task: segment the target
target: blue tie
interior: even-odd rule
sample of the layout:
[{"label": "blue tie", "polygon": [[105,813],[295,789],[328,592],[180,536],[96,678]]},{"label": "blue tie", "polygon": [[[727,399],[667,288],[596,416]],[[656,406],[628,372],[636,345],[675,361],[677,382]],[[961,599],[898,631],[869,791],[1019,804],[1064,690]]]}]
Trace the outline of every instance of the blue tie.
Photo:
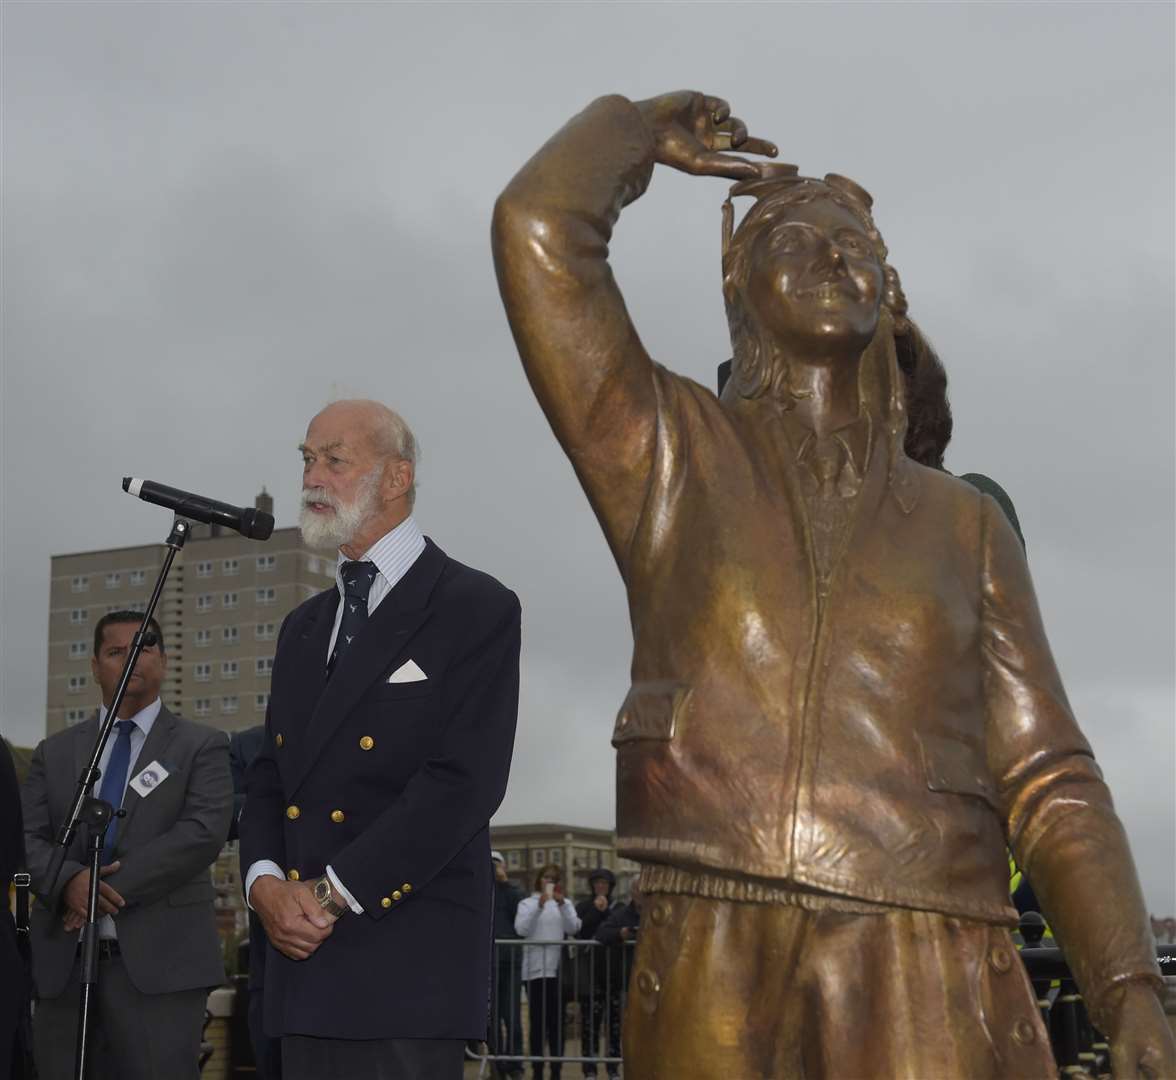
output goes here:
[{"label": "blue tie", "polygon": [[340,656],[347,652],[352,642],[368,621],[368,596],[377,571],[375,564],[369,561],[348,561],[340,566],[340,576],[344,586],[343,608],[336,643],[328,664],[328,672],[332,671]]},{"label": "blue tie", "polygon": [[[130,762],[131,734],[135,725],[132,720],[120,720],[116,722],[117,736],[100,787],[99,798],[108,803],[117,811],[122,804]],[[101,858],[102,866],[112,862],[118,829],[118,818],[113,816],[107,831]]]}]

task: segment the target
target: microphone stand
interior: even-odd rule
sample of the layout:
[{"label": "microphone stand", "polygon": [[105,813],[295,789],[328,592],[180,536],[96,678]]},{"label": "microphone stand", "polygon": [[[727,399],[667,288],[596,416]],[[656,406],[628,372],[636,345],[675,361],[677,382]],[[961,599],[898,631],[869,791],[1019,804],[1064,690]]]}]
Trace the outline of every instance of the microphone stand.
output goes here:
[{"label": "microphone stand", "polygon": [[101,855],[106,831],[113,817],[125,812],[89,794],[100,775],[98,765],[121,706],[131,676],[143,648],[156,642],[150,624],[176,554],[181,550],[191,531],[191,523],[176,516],[165,544],[168,550],[138,631],[132,638],[131,648],[105,719],[101,725],[87,765],[79,777],[76,792],[65,822],[56,838],[57,848],[47,871],[48,883],[44,895],[52,895],[68,851],[74,840],[79,823],[85,823],[88,829],[89,887],[86,922],[83,928],[80,978],[81,986],[75,1060],[75,1080],[85,1080],[90,1042],[90,1010],[98,979],[98,898]]}]

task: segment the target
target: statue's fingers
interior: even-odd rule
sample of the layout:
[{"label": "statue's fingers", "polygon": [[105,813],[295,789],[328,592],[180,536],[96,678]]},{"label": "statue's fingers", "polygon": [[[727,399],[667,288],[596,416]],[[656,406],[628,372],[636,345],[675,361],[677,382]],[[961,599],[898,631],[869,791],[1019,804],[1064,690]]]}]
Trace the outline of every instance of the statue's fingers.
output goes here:
[{"label": "statue's fingers", "polygon": [[[715,132],[716,140],[715,149],[739,148],[748,137],[748,131],[745,123],[737,117],[731,116],[716,126]],[[719,138],[725,136],[726,138],[727,146],[718,145]]]},{"label": "statue's fingers", "polygon": [[696,155],[690,164],[689,171],[697,175],[723,177],[740,180],[747,179],[758,179],[761,175],[759,165],[736,156],[715,152],[706,152]]},{"label": "statue's fingers", "polygon": [[717,97],[709,96],[704,96],[704,104],[709,115],[713,123],[717,126],[727,120],[730,114],[730,106],[725,100]]},{"label": "statue's fingers", "polygon": [[748,135],[738,148],[741,152],[761,155],[774,158],[778,155],[778,148],[773,142]]}]

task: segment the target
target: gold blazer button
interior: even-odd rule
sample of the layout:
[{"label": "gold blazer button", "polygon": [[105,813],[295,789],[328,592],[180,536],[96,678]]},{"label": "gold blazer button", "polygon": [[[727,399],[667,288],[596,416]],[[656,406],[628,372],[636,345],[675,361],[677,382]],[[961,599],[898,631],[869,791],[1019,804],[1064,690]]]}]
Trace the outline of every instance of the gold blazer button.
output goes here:
[{"label": "gold blazer button", "polygon": [[382,907],[386,909],[391,907],[392,903],[391,898],[387,897],[383,897],[380,902]]},{"label": "gold blazer button", "polygon": [[399,901],[402,897],[401,891],[393,891],[392,896],[393,901]]},{"label": "gold blazer button", "polygon": [[281,748],[284,742],[282,734],[278,733],[275,737],[275,743],[276,747]]},{"label": "gold blazer button", "polygon": [[331,812],[330,817],[331,821],[335,823],[341,823],[345,820],[345,816],[343,810],[336,809]]},{"label": "gold blazer button", "polygon": [[366,735],[360,738],[359,743],[361,750],[366,751],[370,751],[374,746],[374,739],[370,736]]},{"label": "gold blazer button", "polygon": [[300,881],[300,876],[299,871],[295,869],[290,869],[287,874],[287,878],[292,881]]},{"label": "gold blazer button", "polygon": [[301,812],[299,807],[296,805],[289,805],[286,810],[286,815],[289,820],[294,820],[298,818]]}]

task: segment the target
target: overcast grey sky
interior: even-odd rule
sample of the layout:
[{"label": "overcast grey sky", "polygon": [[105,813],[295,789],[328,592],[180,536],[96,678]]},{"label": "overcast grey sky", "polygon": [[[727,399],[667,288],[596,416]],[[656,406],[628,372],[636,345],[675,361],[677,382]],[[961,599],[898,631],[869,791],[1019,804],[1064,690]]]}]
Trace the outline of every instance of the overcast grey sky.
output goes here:
[{"label": "overcast grey sky", "polygon": [[[331,396],[376,396],[404,412],[424,444],[417,518],[451,555],[490,571],[519,591],[525,610],[523,701],[511,787],[497,821],[551,820],[613,826],[611,723],[626,689],[630,639],[622,586],[586,502],[527,389],[497,297],[487,238],[492,201],[513,172],[566,119],[603,92],[642,97],[686,86],[718,94],[805,173],[843,172],[866,185],[916,317],[948,365],[956,427],[948,467],[993,475],[1016,501],[1052,641],[1075,708],[1098,754],[1131,835],[1152,912],[1176,913],[1176,701],[1174,695],[1173,5],[1167,4],[543,5],[219,4],[3,4],[2,729],[20,744],[43,735],[49,554],[157,541],[167,529],[165,512],[121,495],[119,478],[131,473],[240,503],[268,484],[282,525],[294,524],[299,473],[295,447],[310,416]],[[719,284],[719,211],[725,184],[658,170],[647,196],[624,214],[613,246],[614,266],[643,339],[657,359],[708,384],[728,349]]]}]

